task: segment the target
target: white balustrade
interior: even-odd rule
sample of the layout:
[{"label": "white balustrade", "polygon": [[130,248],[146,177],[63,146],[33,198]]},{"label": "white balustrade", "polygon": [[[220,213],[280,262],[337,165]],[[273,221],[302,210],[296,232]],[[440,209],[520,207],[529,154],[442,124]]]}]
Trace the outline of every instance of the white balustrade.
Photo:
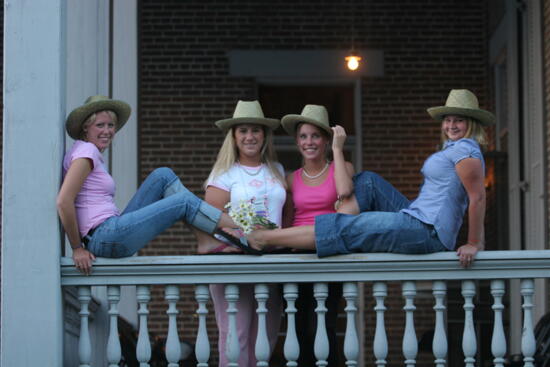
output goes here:
[{"label": "white balustrade", "polygon": [[[61,277],[63,286],[77,286],[77,298],[66,299],[69,311],[73,307],[79,312],[80,326],[78,345],[70,361],[78,359],[78,366],[87,367],[97,358],[106,358],[110,367],[117,366],[121,359],[121,347],[118,332],[120,285],[136,285],[139,325],[136,355],[141,367],[147,366],[152,356],[148,327],[151,296],[149,287],[154,284],[165,284],[165,299],[167,303],[168,332],[166,343],[166,357],[170,366],[177,366],[181,357],[181,347],[178,335],[176,303],[180,300],[179,287],[183,284],[195,284],[196,313],[198,321],[195,346],[195,353],[199,367],[209,367],[210,347],[207,323],[209,295],[208,283],[224,284],[229,326],[225,353],[230,367],[237,367],[240,351],[236,327],[237,302],[239,298],[239,288],[236,284],[256,284],[255,295],[257,303],[258,331],[255,350],[259,366],[267,366],[270,352],[266,323],[268,293],[266,285],[275,279],[284,285],[284,296],[286,303],[287,326],[284,350],[287,367],[296,367],[300,352],[296,327],[296,303],[298,291],[295,281],[314,282],[317,324],[314,346],[317,367],[327,366],[329,346],[325,320],[327,310],[325,303],[328,296],[327,281],[344,282],[346,322],[344,349],[347,367],[355,367],[370,362],[358,360],[361,351],[356,326],[359,306],[362,300],[358,294],[358,281],[373,285],[372,291],[375,302],[376,325],[361,325],[370,331],[374,326],[373,354],[376,367],[385,367],[388,363],[388,339],[385,326],[386,302],[388,296],[387,281],[403,281],[402,295],[405,300],[405,325],[401,343],[406,366],[415,366],[418,351],[414,317],[416,292],[415,281],[437,280],[432,283],[435,316],[434,337],[432,343],[435,367],[445,367],[447,363],[448,339],[446,328],[446,315],[447,281],[461,280],[464,312],[464,332],[462,338],[465,367],[472,367],[476,364],[477,344],[473,313],[477,281],[491,279],[492,310],[494,319],[491,344],[492,360],[496,367],[503,367],[507,351],[507,340],[503,319],[508,310],[504,309],[505,284],[508,279],[519,279],[521,284],[519,291],[523,299],[523,328],[521,346],[525,366],[533,367],[536,348],[534,329],[534,278],[550,278],[550,251],[489,251],[478,254],[475,268],[465,270],[457,266],[456,254],[444,253],[427,255],[359,254],[319,259],[312,255],[273,255],[260,257],[228,255],[220,262],[218,257],[198,256],[116,259],[98,259],[94,264],[93,276],[84,276],[76,270],[70,258],[62,258]],[[109,323],[106,349],[101,353],[101,345],[93,349],[89,330],[92,322],[100,321],[94,327],[101,327],[102,317],[95,319],[91,314],[98,303],[91,297],[91,286],[107,286],[107,308]]]},{"label": "white balustrade", "polygon": [[445,304],[445,299],[447,291],[447,287],[445,281],[434,281],[432,287],[432,292],[435,299],[435,304],[433,308],[435,311],[435,327],[432,345],[433,353],[435,357],[435,361],[434,362],[436,367],[446,367],[446,358],[448,349],[448,345],[445,324],[445,313],[446,309]]},{"label": "white balustrade", "polygon": [[148,315],[149,313],[147,305],[150,300],[150,287],[146,285],[139,285],[136,289],[137,303],[138,301],[139,307],[137,312],[139,316],[139,330],[136,351],[136,357],[141,367],[148,367],[151,356],[151,346],[148,329]]},{"label": "white balustrade", "polygon": [[495,367],[503,367],[505,361],[504,357],[506,353],[507,348],[502,315],[504,308],[502,301],[503,296],[505,292],[505,282],[502,280],[491,280],[491,291],[494,301],[492,307],[494,314],[493,332],[491,344],[491,350],[494,357],[493,363]]},{"label": "white balustrade", "polygon": [[78,286],[78,299],[80,303],[80,322],[79,345],[78,352],[80,367],[90,367],[92,350],[91,349],[91,343],[89,331],[89,303],[91,300],[91,286]]},{"label": "white balustrade", "polygon": [[408,367],[414,367],[416,363],[416,358],[418,351],[418,345],[414,323],[414,312],[416,308],[414,305],[414,298],[416,294],[416,286],[414,281],[404,281],[402,287],[402,294],[405,299],[405,305],[403,309],[405,312],[405,327],[402,344],[403,354],[405,358],[405,365]]},{"label": "white balustrade", "polygon": [[346,329],[344,343],[344,354],[346,358],[346,366],[353,367],[358,365],[359,347],[359,342],[356,325],[356,319],[357,309],[356,304],[358,293],[358,287],[357,283],[348,282],[343,284],[343,296],[346,301],[346,305],[345,309],[346,315]]},{"label": "white balustrade", "polygon": [[473,298],[476,293],[476,286],[473,280],[464,280],[462,283],[462,295],[464,299],[464,303],[463,307],[465,311],[464,325],[464,329],[462,341],[462,346],[465,358],[464,361],[466,367],[474,367],[475,361],[475,355],[477,351],[476,335],[474,326],[473,315],[474,304],[473,303]]},{"label": "white balustrade", "polygon": [[266,305],[266,303],[269,297],[269,287],[265,284],[255,284],[255,296],[258,306],[256,311],[258,319],[258,329],[255,346],[255,354],[258,367],[267,367],[270,356],[270,347],[267,334],[266,321],[266,315],[268,311]]},{"label": "white balustrade", "polygon": [[384,305],[384,301],[387,295],[387,287],[386,283],[380,282],[376,282],[373,286],[373,295],[376,301],[374,309],[376,313],[376,324],[373,349],[376,359],[375,363],[377,367],[383,367],[387,364],[386,360],[388,352],[388,342],[385,328],[384,313],[386,309]]},{"label": "white balustrade", "polygon": [[226,343],[226,349],[225,351],[229,367],[238,367],[239,352],[239,344],[236,323],[236,315],[238,311],[236,305],[239,298],[239,289],[237,285],[229,284],[225,286],[225,296],[228,306],[227,310],[228,318],[228,333]]},{"label": "white balustrade", "polygon": [[177,323],[177,316],[179,312],[176,305],[180,297],[179,285],[165,285],[165,299],[168,304],[168,308],[166,312],[168,316],[168,333],[166,341],[165,352],[168,363],[168,367],[178,367],[181,356],[181,346],[178,334]]},{"label": "white balustrade", "polygon": [[198,304],[198,308],[196,312],[199,320],[195,348],[195,354],[198,362],[197,367],[207,367],[210,354],[210,345],[209,343],[206,325],[206,316],[208,312],[206,305],[209,299],[209,290],[207,285],[197,285],[195,289],[195,298]]},{"label": "white balustrade", "polygon": [[317,306],[315,310],[317,317],[317,325],[314,346],[314,353],[317,360],[316,365],[319,367],[327,366],[328,362],[329,348],[329,344],[325,321],[325,317],[327,310],[325,303],[328,296],[328,283],[314,283],[314,296],[317,302]]},{"label": "white balustrade", "polygon": [[520,286],[521,290],[520,291],[523,298],[523,326],[521,342],[521,350],[524,357],[524,367],[533,367],[534,358],[534,354],[536,350],[536,342],[533,327],[533,306],[534,284],[533,279],[522,279]]},{"label": "white balustrade", "polygon": [[296,283],[285,283],[283,289],[284,297],[287,303],[287,306],[285,310],[287,317],[287,331],[284,346],[284,355],[287,361],[286,366],[289,367],[296,367],[298,358],[299,358],[300,348],[296,331],[296,322],[295,317],[297,310],[295,306],[295,302],[298,297],[298,287]]},{"label": "white balustrade", "polygon": [[109,363],[109,367],[118,367],[121,357],[121,348],[118,330],[118,317],[119,315],[118,306],[120,299],[120,286],[107,286],[107,297],[109,305],[109,310],[108,312],[110,321],[109,323],[110,327],[107,345],[107,351],[106,356]]}]

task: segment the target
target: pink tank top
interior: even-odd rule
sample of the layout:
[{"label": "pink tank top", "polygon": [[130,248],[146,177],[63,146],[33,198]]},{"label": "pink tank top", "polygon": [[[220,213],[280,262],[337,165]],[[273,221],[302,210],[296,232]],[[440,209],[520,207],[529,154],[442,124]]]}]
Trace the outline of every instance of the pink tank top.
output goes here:
[{"label": "pink tank top", "polygon": [[337,199],[337,193],[334,178],[334,163],[332,162],[329,168],[329,172],[324,182],[318,186],[309,186],[304,183],[302,179],[302,168],[295,170],[292,185],[292,194],[295,211],[293,226],[313,225],[315,222],[315,216],[323,214],[335,213],[334,205]]}]

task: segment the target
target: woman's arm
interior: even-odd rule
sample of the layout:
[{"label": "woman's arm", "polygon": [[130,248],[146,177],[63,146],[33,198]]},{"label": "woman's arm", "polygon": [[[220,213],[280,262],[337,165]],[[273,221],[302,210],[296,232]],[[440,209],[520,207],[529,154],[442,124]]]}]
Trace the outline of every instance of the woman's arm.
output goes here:
[{"label": "woman's arm", "polygon": [[96,259],[93,254],[83,248],[81,241],[77,220],[75,207],[74,203],[77,195],[80,191],[85,180],[92,170],[92,163],[90,159],[86,158],[80,158],[73,161],[67,172],[60,190],[57,197],[57,208],[59,216],[73,251],[73,259],[75,266],[85,273],[89,275],[92,265],[92,261]]},{"label": "woman's arm", "polygon": [[340,201],[349,197],[353,194],[353,183],[352,178],[354,174],[354,170],[353,166],[350,162],[346,162],[344,157],[343,150],[346,137],[346,133],[343,127],[337,125],[332,127],[333,133],[333,140],[332,144],[333,156],[335,166],[334,175],[337,193]]},{"label": "woman's arm", "polygon": [[294,219],[294,205],[292,195],[292,187],[294,172],[293,172],[286,175],[287,190],[285,203],[283,207],[282,227],[284,228],[291,227],[293,223]]},{"label": "woman's arm", "polygon": [[457,250],[457,254],[463,267],[467,267],[471,265],[477,252],[484,249],[484,224],[486,201],[483,166],[480,160],[475,158],[466,158],[459,162],[455,167],[457,173],[467,193],[469,201],[468,212],[468,236],[467,243],[461,246]]}]

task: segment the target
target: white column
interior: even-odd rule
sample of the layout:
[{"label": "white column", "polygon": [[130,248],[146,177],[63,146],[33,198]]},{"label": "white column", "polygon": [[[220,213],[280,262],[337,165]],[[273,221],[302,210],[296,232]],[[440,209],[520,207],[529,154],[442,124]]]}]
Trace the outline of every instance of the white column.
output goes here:
[{"label": "white column", "polygon": [[65,115],[65,84],[64,80],[65,44],[65,0],[39,0],[35,1],[6,1],[4,5],[4,87],[3,134],[2,270],[1,349],[1,366],[62,366],[63,326],[59,264],[60,254],[60,235],[55,203],[60,181],[61,161],[63,150],[63,123]]}]

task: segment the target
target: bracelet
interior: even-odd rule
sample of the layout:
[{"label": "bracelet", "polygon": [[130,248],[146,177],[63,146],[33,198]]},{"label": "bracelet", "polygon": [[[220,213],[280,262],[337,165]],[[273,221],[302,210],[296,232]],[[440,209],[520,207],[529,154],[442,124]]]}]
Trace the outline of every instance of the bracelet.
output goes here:
[{"label": "bracelet", "polygon": [[74,250],[81,248],[83,248],[82,243],[80,244],[76,247],[73,247],[71,244],[71,249]]}]

